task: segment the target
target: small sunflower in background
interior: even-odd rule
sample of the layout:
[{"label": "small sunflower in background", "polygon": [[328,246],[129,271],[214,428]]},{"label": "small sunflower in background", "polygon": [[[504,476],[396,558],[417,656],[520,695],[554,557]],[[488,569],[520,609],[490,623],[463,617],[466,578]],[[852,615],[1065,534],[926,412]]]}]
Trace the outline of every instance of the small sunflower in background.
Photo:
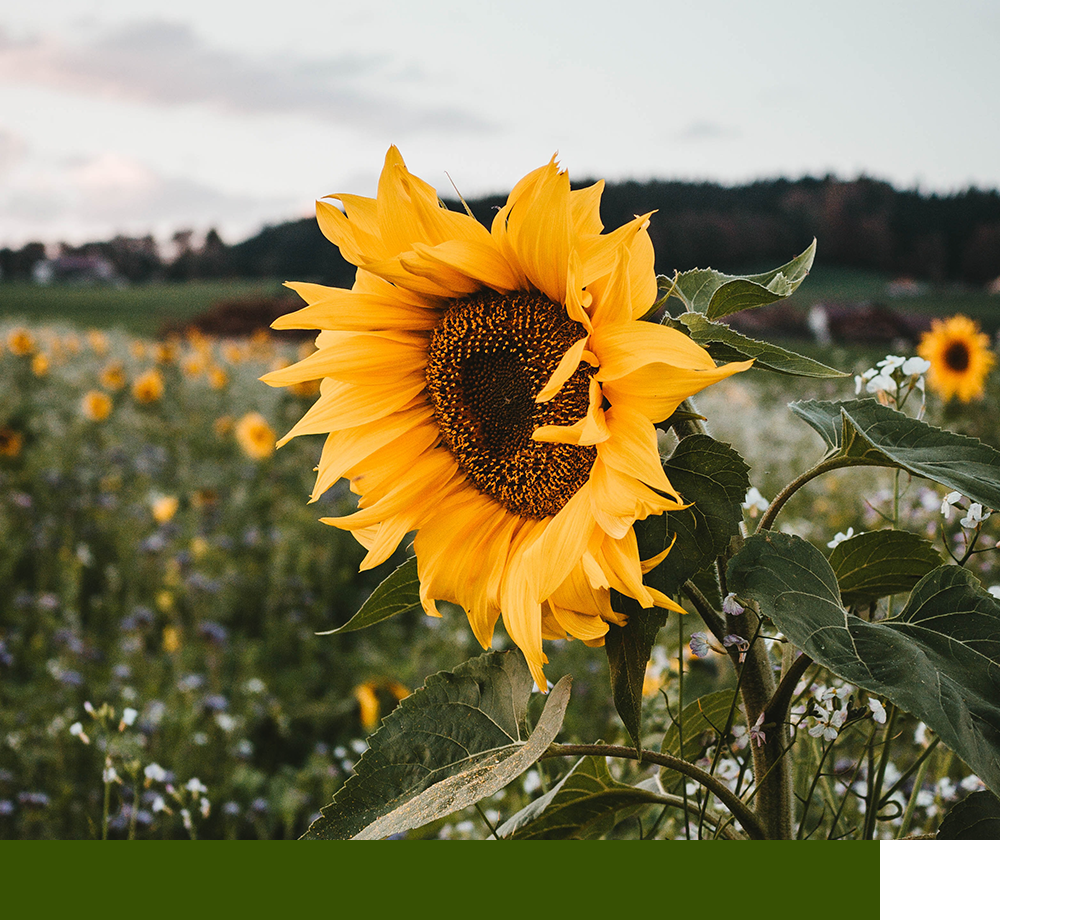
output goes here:
[{"label": "small sunflower in background", "polygon": [[962,315],[957,315],[945,320],[933,320],[931,330],[923,335],[917,353],[932,364],[926,378],[929,388],[947,401],[955,397],[965,403],[982,396],[985,379],[995,362],[988,337],[974,320]]},{"label": "small sunflower in background", "polygon": [[235,435],[242,449],[250,458],[258,460],[264,459],[273,453],[276,439],[276,434],[259,412],[252,411],[248,413],[239,420],[235,428]]}]

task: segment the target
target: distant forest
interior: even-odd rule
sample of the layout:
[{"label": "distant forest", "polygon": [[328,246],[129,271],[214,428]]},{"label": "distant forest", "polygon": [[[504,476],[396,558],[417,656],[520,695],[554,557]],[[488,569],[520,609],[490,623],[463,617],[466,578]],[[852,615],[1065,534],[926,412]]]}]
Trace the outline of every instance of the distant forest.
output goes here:
[{"label": "distant forest", "polygon": [[[608,231],[641,213],[656,210],[648,230],[655,246],[657,272],[667,274],[696,267],[713,267],[730,273],[766,270],[788,260],[818,238],[818,263],[864,269],[930,282],[984,285],[999,275],[1000,192],[973,188],[950,196],[898,190],[886,182],[865,178],[844,182],[828,175],[824,178],[778,179],[737,186],[669,181],[607,183],[601,203],[601,218]],[[123,237],[77,246],[61,244],[59,254],[73,262],[92,259],[111,266],[116,275],[131,282],[227,278],[303,280],[342,286],[350,286],[354,271],[318,230],[314,217],[266,227],[250,239],[228,246],[213,229],[201,241],[189,230],[174,235],[167,259],[153,237]],[[19,249],[0,248],[0,280],[30,279],[48,251],[42,243],[31,243]],[[506,195],[468,200],[473,214],[487,225]],[[446,201],[447,207],[464,210],[458,201]]]}]

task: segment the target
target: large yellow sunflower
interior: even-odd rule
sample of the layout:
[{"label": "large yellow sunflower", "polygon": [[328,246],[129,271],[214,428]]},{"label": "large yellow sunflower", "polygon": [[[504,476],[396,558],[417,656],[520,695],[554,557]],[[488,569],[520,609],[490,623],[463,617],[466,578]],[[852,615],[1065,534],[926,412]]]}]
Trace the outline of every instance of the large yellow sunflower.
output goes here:
[{"label": "large yellow sunflower", "polygon": [[537,683],[544,688],[542,640],[572,637],[600,646],[610,625],[626,622],[610,605],[611,588],[647,606],[680,607],[641,579],[663,556],[641,560],[632,524],[650,515],[684,507],[660,466],[654,423],[666,419],[685,397],[750,366],[750,361],[716,367],[706,351],[672,328],[643,321],[656,299],[653,248],[646,232],[648,214],[604,235],[598,212],[602,183],[575,192],[554,160],[521,179],[488,230],[474,218],[442,207],[433,188],[408,172],[397,148],[389,148],[375,198],[332,195],[344,208],[317,202],[321,230],[358,269],[352,290],[290,283],[309,305],[274,322],[274,328],[321,329],[313,355],[261,378],[275,387],[322,379],[320,398],[278,445],[300,434],[327,433],[311,501],[344,475],[360,498],[357,513],[323,521],[349,531],[368,550],[362,570],[384,562],[412,531],[425,612],[438,617],[437,598],[463,606],[478,642],[487,649],[500,614],[511,640],[524,652]]},{"label": "large yellow sunflower", "polygon": [[972,319],[962,315],[956,315],[945,321],[933,319],[931,330],[922,336],[917,353],[932,364],[927,374],[927,385],[947,402],[954,396],[964,403],[982,396],[984,381],[996,361],[989,347],[989,338]]}]

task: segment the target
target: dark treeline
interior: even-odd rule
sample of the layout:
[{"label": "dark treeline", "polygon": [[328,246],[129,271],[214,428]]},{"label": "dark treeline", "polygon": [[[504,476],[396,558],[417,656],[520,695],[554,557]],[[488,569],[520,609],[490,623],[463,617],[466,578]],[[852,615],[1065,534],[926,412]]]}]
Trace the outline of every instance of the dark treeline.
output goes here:
[{"label": "dark treeline", "polygon": [[[889,183],[866,178],[850,181],[810,177],[797,180],[775,179],[737,187],[670,181],[608,183],[602,199],[601,218],[609,230],[639,214],[655,210],[649,230],[656,250],[656,271],[667,274],[695,267],[714,267],[731,273],[765,270],[790,259],[817,238],[819,264],[866,269],[927,281],[983,285],[999,276],[999,192],[973,189],[950,195],[931,195],[894,189]],[[93,259],[109,264],[117,276],[132,282],[226,278],[268,278],[312,281],[349,286],[354,271],[321,235],[313,217],[272,226],[231,247],[212,229],[198,246],[189,230],[174,235],[167,258],[152,237],[116,237],[112,241],[59,247],[61,259],[76,267]],[[32,243],[18,250],[0,248],[0,279],[30,278],[47,253],[42,243]],[[506,195],[468,201],[473,214],[487,225]],[[462,204],[449,200],[447,206],[462,211]]]}]

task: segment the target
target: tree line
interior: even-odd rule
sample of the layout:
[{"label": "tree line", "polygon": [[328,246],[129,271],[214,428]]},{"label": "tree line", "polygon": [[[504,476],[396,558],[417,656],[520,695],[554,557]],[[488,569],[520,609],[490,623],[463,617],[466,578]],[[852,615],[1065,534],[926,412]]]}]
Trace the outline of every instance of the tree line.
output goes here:
[{"label": "tree line", "polygon": [[[818,238],[818,263],[864,269],[926,281],[983,285],[999,277],[1000,194],[997,190],[970,189],[947,195],[895,189],[889,183],[869,178],[844,181],[829,175],[821,178],[772,179],[739,186],[669,181],[607,183],[601,203],[601,220],[609,230],[643,213],[654,211],[649,230],[655,248],[657,272],[667,274],[696,267],[711,267],[730,272],[750,272],[768,269],[787,260]],[[230,246],[212,229],[199,241],[191,230],[180,231],[164,248],[152,237],[118,236],[109,241],[58,246],[62,257],[95,257],[110,262],[119,276],[131,282],[231,278],[303,280],[342,286],[351,285],[354,271],[320,232],[313,217],[267,226],[250,238]],[[40,242],[0,250],[0,279],[29,279],[48,252]],[[487,226],[506,195],[468,200],[469,210]],[[462,203],[448,199],[446,206],[463,212]]]}]

